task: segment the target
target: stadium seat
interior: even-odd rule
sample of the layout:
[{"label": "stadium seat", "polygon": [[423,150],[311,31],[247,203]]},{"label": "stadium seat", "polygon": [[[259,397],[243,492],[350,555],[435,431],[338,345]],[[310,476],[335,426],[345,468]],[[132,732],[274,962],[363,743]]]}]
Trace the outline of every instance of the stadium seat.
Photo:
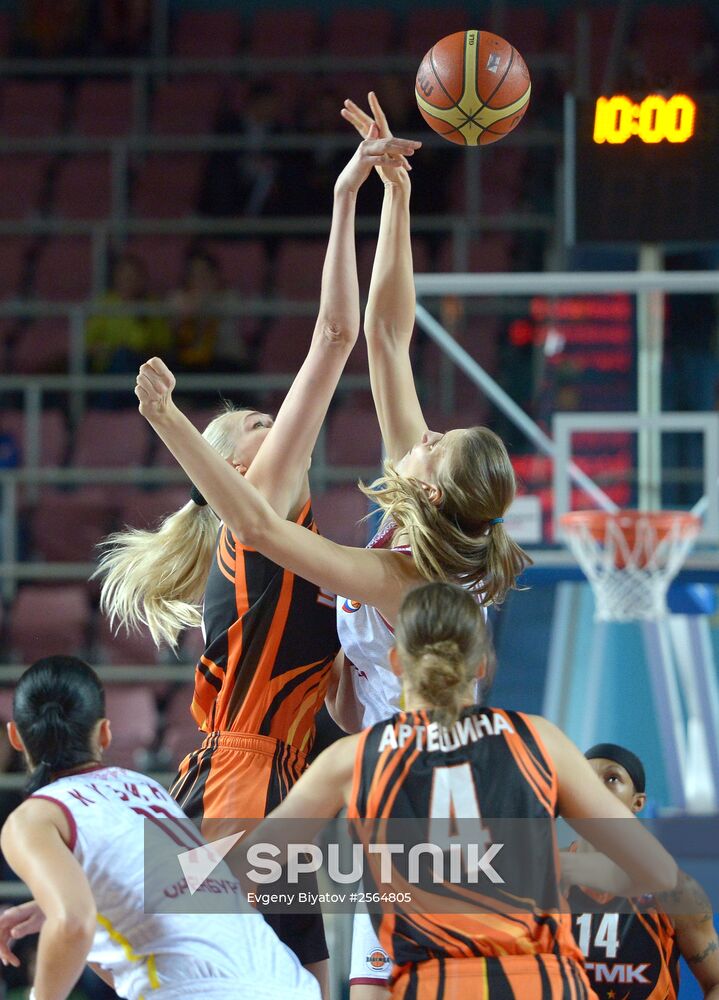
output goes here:
[{"label": "stadium seat", "polygon": [[169,291],[179,287],[189,246],[188,240],[185,236],[171,235],[148,235],[133,238],[125,245],[125,250],[141,258],[144,262],[148,270],[151,292],[156,295],[162,295]]},{"label": "stadium seat", "polygon": [[221,89],[215,77],[205,78],[182,77],[159,84],[154,96],[152,118],[152,131],[161,134],[181,134],[186,135],[209,134],[213,131],[218,111]]},{"label": "stadium seat", "polygon": [[[567,5],[558,13],[555,25],[555,31],[560,48],[569,58],[569,65],[573,67],[576,61],[579,12],[588,19],[590,35],[588,50],[590,62],[589,78],[592,86],[597,88],[601,83],[609,53],[618,6],[612,4],[606,5],[584,5],[580,8],[576,5]],[[571,85],[571,79],[564,82]]]},{"label": "stadium seat", "polygon": [[96,468],[128,468],[142,465],[147,457],[149,442],[147,423],[136,411],[116,412],[104,410],[88,410],[77,427],[75,435],[72,463],[75,467]]},{"label": "stadium seat", "polygon": [[362,547],[367,544],[370,533],[367,523],[361,520],[369,511],[369,502],[355,484],[334,486],[313,496],[313,511],[319,532],[323,535],[341,544]]},{"label": "stadium seat", "polygon": [[288,44],[291,44],[291,53],[295,57],[311,54],[314,50],[318,32],[317,18],[315,12],[302,8],[280,9],[272,7],[256,10],[252,26],[249,54],[259,57],[282,57],[288,55]]},{"label": "stadium seat", "polygon": [[2,236],[0,240],[0,256],[4,265],[0,269],[0,298],[12,298],[20,294],[25,274],[28,256],[33,242],[30,238],[23,236]]},{"label": "stadium seat", "polygon": [[63,318],[46,318],[33,321],[22,329],[13,347],[11,355],[11,371],[20,374],[50,374],[67,372],[70,347],[70,335],[67,320]]},{"label": "stadium seat", "polygon": [[61,82],[38,80],[25,81],[13,80],[5,83],[2,88],[0,99],[2,110],[0,121],[3,136],[13,138],[49,136],[61,131],[64,106],[64,94]]},{"label": "stadium seat", "polygon": [[58,217],[71,219],[102,219],[110,215],[112,198],[112,182],[110,157],[106,154],[92,154],[66,160],[61,166],[56,179],[54,197],[54,211]]},{"label": "stadium seat", "polygon": [[315,321],[309,317],[283,317],[274,321],[264,335],[259,351],[258,362],[258,371],[263,374],[278,373],[295,375],[307,354]]},{"label": "stadium seat", "polygon": [[218,260],[223,279],[226,287],[249,297],[258,297],[263,294],[267,271],[267,253],[264,243],[260,240],[213,240],[205,243],[204,248]]},{"label": "stadium seat", "polygon": [[[153,529],[164,518],[180,509],[189,500],[189,487],[181,485],[154,490],[140,489],[134,489],[126,493],[118,512],[118,521],[121,526],[128,526],[141,529]],[[170,455],[169,450],[165,449],[166,454]]]},{"label": "stadium seat", "polygon": [[417,7],[409,12],[405,24],[405,31],[402,48],[419,59],[430,49],[433,44],[443,37],[458,31],[464,31],[469,26],[472,19],[468,19],[467,13],[463,8],[453,7]]},{"label": "stadium seat", "polygon": [[[122,626],[114,631],[111,627],[107,616],[100,614],[98,621],[96,640],[98,651],[98,656],[101,661],[110,665],[151,665],[157,663],[160,656],[160,652],[148,632],[129,632]],[[148,676],[148,681],[152,679]]]},{"label": "stadium seat", "polygon": [[85,585],[64,584],[58,587],[41,585],[26,586],[20,589],[12,608],[9,632],[9,645],[14,662],[31,663],[40,657],[60,652],[67,655],[82,654],[86,651],[88,626],[91,615],[91,611]]},{"label": "stadium seat", "polygon": [[337,465],[355,465],[380,467],[382,458],[381,439],[377,418],[374,409],[347,404],[336,408],[329,416],[326,443],[326,456],[328,464]]},{"label": "stadium seat", "polygon": [[81,135],[103,137],[124,136],[133,130],[133,88],[132,79],[88,79],[81,81],[76,92],[74,129]]},{"label": "stadium seat", "polygon": [[8,220],[23,219],[38,213],[41,207],[46,184],[47,172],[50,160],[49,156],[29,154],[5,154],[0,159],[0,217]]},{"label": "stadium seat", "polygon": [[241,20],[238,14],[231,10],[188,10],[180,13],[175,28],[173,44],[173,51],[176,56],[187,58],[204,58],[209,59],[230,58],[238,54],[240,46],[242,30]]},{"label": "stadium seat", "polygon": [[104,756],[105,763],[130,768],[139,768],[144,767],[143,752],[153,746],[157,735],[158,721],[154,694],[149,686],[119,685],[106,685],[106,711],[112,725],[113,741]]},{"label": "stadium seat", "polygon": [[321,277],[326,247],[326,241],[317,239],[285,239],[279,247],[274,264],[274,294],[279,298],[294,300],[319,299],[321,283]]},{"label": "stadium seat", "polygon": [[[470,244],[468,268],[471,273],[499,272],[510,270],[512,262],[513,238],[511,233],[487,233]],[[437,272],[443,273],[458,270],[454,265],[454,247],[451,239],[447,239],[440,245],[436,267]]]},{"label": "stadium seat", "polygon": [[82,562],[95,560],[97,554],[95,547],[111,530],[113,525],[112,512],[108,505],[105,491],[100,487],[89,486],[70,491],[45,489],[30,517],[33,556],[52,562]]},{"label": "stadium seat", "polygon": [[[43,411],[41,415],[40,432],[40,465],[54,467],[62,465],[67,446],[67,430],[64,413],[55,409]],[[27,456],[25,452],[25,419],[23,411],[3,409],[0,413],[0,432],[12,435],[17,443],[22,464],[27,464]]]},{"label": "stadium seat", "polygon": [[137,172],[132,199],[132,214],[144,218],[172,218],[178,216],[192,215],[196,213],[200,182],[204,159],[201,154],[184,153],[180,154],[150,154]]},{"label": "stadium seat", "polygon": [[170,756],[172,766],[177,766],[189,752],[198,748],[206,736],[200,731],[191,714],[190,708],[193,695],[193,687],[190,683],[182,686],[172,695],[165,714],[165,728],[163,740],[163,745]]},{"label": "stadium seat", "polygon": [[342,7],[333,9],[328,26],[327,50],[330,55],[349,57],[376,56],[386,54],[390,49],[392,37],[393,20],[391,11],[381,7],[368,8],[348,7]]},{"label": "stadium seat", "polygon": [[36,263],[34,289],[37,297],[44,300],[82,301],[88,298],[92,289],[92,259],[90,238],[82,236],[52,237],[40,251]]}]

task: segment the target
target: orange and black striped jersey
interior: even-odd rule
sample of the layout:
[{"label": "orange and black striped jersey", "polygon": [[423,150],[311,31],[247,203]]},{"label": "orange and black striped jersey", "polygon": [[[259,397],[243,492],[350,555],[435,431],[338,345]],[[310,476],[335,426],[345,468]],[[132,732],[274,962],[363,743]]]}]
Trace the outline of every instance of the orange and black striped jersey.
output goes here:
[{"label": "orange and black striped jersey", "polygon": [[[581,962],[581,955],[572,937],[570,914],[563,913],[558,881],[558,858],[554,822],[557,797],[557,780],[554,766],[529,718],[520,713],[475,705],[466,709],[452,728],[444,730],[427,711],[402,713],[363,732],[358,746],[349,811],[350,819],[417,820],[431,843],[437,819],[448,819],[447,827],[463,819],[474,820],[471,830],[493,842],[492,823],[511,822],[522,837],[531,833],[531,848],[514,852],[521,868],[513,870],[512,887],[541,886],[541,906],[533,902],[540,897],[500,887],[471,891],[464,885],[444,880],[423,895],[422,907],[397,907],[392,913],[373,916],[380,941],[399,968],[438,960],[550,955]],[[537,822],[517,824],[517,819]]]},{"label": "orange and black striped jersey", "polygon": [[[286,570],[254,550],[241,545],[224,524],[219,529],[215,558],[206,588],[203,616],[206,647],[196,669],[192,714],[202,730],[250,734],[278,739],[306,755],[314,739],[315,718],[325,699],[331,665],[340,647],[336,632],[334,596]],[[309,499],[296,522],[316,532]]]},{"label": "orange and black striped jersey", "polygon": [[575,937],[584,955],[587,974],[599,1000],[677,1000],[679,985],[679,952],[673,923],[667,915],[650,905],[652,898],[640,900],[638,906],[630,899],[631,911],[626,910],[626,899],[619,907],[616,899],[606,899],[575,886],[569,892],[569,903],[572,911]]}]

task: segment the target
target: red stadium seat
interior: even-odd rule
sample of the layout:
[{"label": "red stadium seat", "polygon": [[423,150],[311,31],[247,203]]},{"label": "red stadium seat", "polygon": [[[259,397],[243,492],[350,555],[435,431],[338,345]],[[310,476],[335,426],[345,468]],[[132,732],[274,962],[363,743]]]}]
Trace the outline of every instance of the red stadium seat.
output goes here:
[{"label": "red stadium seat", "polygon": [[75,437],[72,464],[77,467],[96,468],[101,467],[124,468],[143,465],[148,452],[149,440],[147,425],[143,418],[134,411],[120,413],[103,410],[88,410],[74,433]]},{"label": "red stadium seat", "polygon": [[258,10],[255,14],[252,26],[250,46],[250,54],[259,57],[280,57],[288,55],[288,42],[291,43],[292,56],[310,55],[314,50],[318,32],[317,16],[314,12],[303,8],[280,9],[272,7]]},{"label": "red stadium seat", "polygon": [[111,213],[112,189],[111,162],[108,154],[92,154],[71,159],[64,162],[59,170],[55,185],[54,204],[55,214],[63,218],[78,219],[103,219]]},{"label": "red stadium seat", "polygon": [[[60,410],[43,410],[41,415],[40,432],[40,465],[54,467],[61,465],[65,456],[67,445],[67,429],[64,415]],[[28,460],[25,447],[25,419],[23,411],[3,410],[0,414],[0,433],[9,434],[15,439],[20,450],[21,464],[27,464]]]},{"label": "red stadium seat", "polygon": [[120,525],[143,529],[154,529],[159,522],[169,515],[181,509],[189,499],[189,486],[180,485],[156,490],[137,489],[127,493],[118,512],[118,520]]},{"label": "red stadium seat", "polygon": [[3,135],[14,138],[49,136],[61,130],[64,107],[64,95],[62,84],[56,81],[33,81],[9,81],[4,84],[0,97],[2,110],[0,121]]},{"label": "red stadium seat", "polygon": [[25,374],[47,374],[67,372],[70,347],[70,334],[66,318],[47,318],[33,321],[22,330],[13,348],[11,356],[11,368],[14,373]]},{"label": "red stadium seat", "polygon": [[58,587],[36,585],[21,588],[13,605],[9,633],[9,644],[14,662],[30,663],[44,656],[56,654],[72,655],[84,653],[87,645],[87,634],[91,611],[85,586],[64,584]]},{"label": "red stadium seat", "polygon": [[[501,272],[510,270],[512,265],[513,239],[511,233],[489,233],[470,243],[468,268],[470,273]],[[456,271],[454,264],[454,248],[451,240],[446,240],[440,245],[436,268],[437,272],[443,273]]]},{"label": "red stadium seat", "polygon": [[111,665],[149,665],[157,663],[160,656],[160,652],[148,632],[129,632],[122,626],[114,632],[106,616],[100,615],[98,625],[96,640],[98,644],[98,655],[101,661]]},{"label": "red stadium seat", "polygon": [[218,110],[221,90],[216,78],[196,78],[184,77],[179,79],[173,79],[159,85],[154,97],[152,120],[152,131],[162,134],[210,134],[213,130]]},{"label": "red stadium seat", "polygon": [[328,28],[327,50],[331,55],[350,57],[375,56],[389,52],[392,36],[393,20],[391,11],[382,7],[366,8],[342,7],[333,9]]},{"label": "red stadium seat", "polygon": [[39,212],[46,184],[47,171],[50,160],[49,156],[28,154],[5,154],[0,159],[0,217],[7,219],[22,219]]},{"label": "red stadium seat", "polygon": [[366,523],[361,520],[369,511],[369,502],[355,484],[331,487],[313,497],[313,511],[319,532],[332,540],[342,544],[361,547],[365,545],[369,539],[370,529]]},{"label": "red stadium seat", "polygon": [[124,767],[137,768],[144,766],[143,752],[153,746],[157,735],[158,721],[154,694],[149,686],[123,685],[106,685],[106,713],[112,724],[113,740],[103,758],[106,763]]},{"label": "red stadium seat", "polygon": [[349,404],[335,409],[329,416],[326,443],[326,455],[328,463],[334,465],[359,465],[380,468],[382,458],[381,439],[378,422],[374,409]]},{"label": "red stadium seat", "polygon": [[163,744],[170,756],[173,767],[177,766],[189,752],[198,748],[206,736],[200,731],[191,714],[190,708],[193,696],[193,687],[190,683],[182,686],[173,694],[166,711]]},{"label": "red stadium seat", "polygon": [[132,213],[145,218],[167,218],[196,214],[201,175],[204,159],[201,154],[183,153],[179,154],[154,154],[149,156],[138,170],[132,200]]},{"label": "red stadium seat", "polygon": [[226,287],[236,290],[246,296],[258,297],[263,293],[267,271],[267,253],[264,243],[260,240],[235,240],[229,241],[215,240],[208,242],[204,245],[207,251],[217,258]]},{"label": "red stadium seat", "polygon": [[0,257],[2,261],[2,268],[0,268],[0,298],[11,298],[16,296],[20,293],[26,269],[28,255],[32,245],[32,239],[22,236],[2,236],[0,240]]},{"label": "red stadium seat", "polygon": [[89,297],[92,289],[92,259],[90,238],[82,236],[54,237],[47,242],[38,255],[35,270],[35,294],[39,299],[81,301]]},{"label": "red stadium seat", "polygon": [[584,5],[578,9],[577,5],[568,5],[561,10],[557,17],[555,31],[560,48],[569,58],[569,65],[574,66],[576,62],[579,13],[588,19],[590,35],[587,54],[590,61],[589,77],[593,87],[598,87],[602,80],[609,53],[617,13],[618,5]]},{"label": "red stadium seat", "polygon": [[188,240],[185,236],[167,235],[148,235],[133,238],[126,245],[125,249],[143,260],[147,268],[152,292],[157,295],[165,293],[179,286],[189,246]]},{"label": "red stadium seat", "polygon": [[34,554],[39,558],[52,562],[82,562],[94,560],[97,555],[95,547],[110,531],[113,525],[112,512],[108,505],[105,492],[99,487],[85,487],[74,491],[44,490],[40,500],[30,517]]},{"label": "red stadium seat", "polygon": [[258,370],[264,374],[274,373],[295,374],[305,359],[309,346],[315,322],[310,317],[284,317],[274,321],[265,334],[259,351]]},{"label": "red stadium seat", "polygon": [[219,10],[211,11],[191,10],[180,13],[175,30],[173,49],[175,55],[187,58],[205,58],[209,59],[230,58],[238,54],[241,40],[242,26],[240,16],[232,10]]},{"label": "red stadium seat", "polygon": [[124,136],[133,130],[133,85],[131,79],[86,79],[79,84],[76,95],[74,129],[82,135],[103,137]]},{"label": "red stadium seat", "polygon": [[473,18],[468,18],[465,8],[445,7],[429,8],[417,7],[409,12],[406,21],[405,33],[402,48],[419,59],[441,38],[453,33],[466,30],[472,27]]},{"label": "red stadium seat", "polygon": [[279,247],[274,265],[274,293],[277,297],[293,300],[319,299],[321,283],[321,277],[326,247],[325,241],[317,239],[285,239]]}]

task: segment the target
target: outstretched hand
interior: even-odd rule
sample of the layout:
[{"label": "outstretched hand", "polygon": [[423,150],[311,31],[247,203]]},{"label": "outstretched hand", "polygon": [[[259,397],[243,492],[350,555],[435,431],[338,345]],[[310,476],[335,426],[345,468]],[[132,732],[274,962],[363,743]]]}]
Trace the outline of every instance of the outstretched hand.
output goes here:
[{"label": "outstretched hand", "polygon": [[347,190],[356,192],[369,175],[373,167],[390,169],[395,162],[409,165],[407,158],[413,155],[416,149],[420,148],[421,142],[397,138],[390,136],[383,138],[379,137],[379,127],[372,121],[366,134],[352,158],[340,175],[335,186],[336,191]]},{"label": "outstretched hand", "polygon": [[139,401],[139,410],[142,416],[149,420],[164,415],[172,403],[172,393],[175,387],[175,377],[165,363],[160,358],[154,357],[141,365],[136,381],[135,394]]},{"label": "outstretched hand", "polygon": [[6,966],[20,967],[20,960],[11,949],[13,943],[31,934],[35,934],[39,932],[45,919],[43,912],[34,900],[29,901],[9,908],[0,913],[0,961]]},{"label": "outstretched hand", "polygon": [[[346,99],[340,113],[345,120],[352,124],[360,135],[367,139],[372,133],[383,139],[393,139],[393,134],[389,127],[386,116],[375,93],[370,91],[368,98],[371,114],[367,113],[351,100]],[[412,168],[404,156],[395,156],[380,164],[375,165],[384,184],[398,184],[409,185],[408,171]]]}]

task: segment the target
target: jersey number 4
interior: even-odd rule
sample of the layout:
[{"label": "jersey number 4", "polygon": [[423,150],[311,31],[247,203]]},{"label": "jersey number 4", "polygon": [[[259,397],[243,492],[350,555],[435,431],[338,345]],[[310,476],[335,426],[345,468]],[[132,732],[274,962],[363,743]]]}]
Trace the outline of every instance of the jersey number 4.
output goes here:
[{"label": "jersey number 4", "polygon": [[[448,767],[435,767],[433,771],[429,815],[430,819],[429,830],[429,840],[446,850],[452,843],[467,843],[469,838],[486,852],[492,845],[492,839],[489,831],[482,822],[479,803],[471,767],[469,763]],[[468,825],[467,820],[473,821]]]}]

